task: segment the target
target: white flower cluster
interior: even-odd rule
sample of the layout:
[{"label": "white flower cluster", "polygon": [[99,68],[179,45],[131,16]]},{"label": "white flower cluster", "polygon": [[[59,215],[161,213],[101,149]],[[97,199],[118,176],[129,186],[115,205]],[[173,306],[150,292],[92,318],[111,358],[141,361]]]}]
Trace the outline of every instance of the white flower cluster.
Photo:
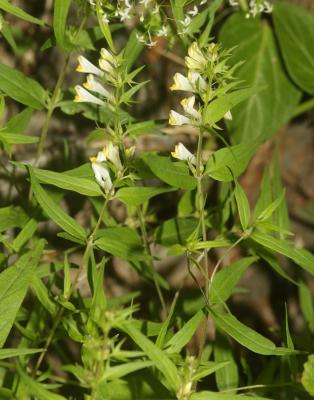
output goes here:
[{"label": "white flower cluster", "polygon": [[101,186],[106,194],[111,193],[112,195],[114,191],[113,184],[107,163],[108,161],[115,171],[116,175],[122,174],[123,167],[120,159],[118,146],[112,144],[112,142],[109,142],[106,147],[104,147],[102,151],[98,152],[97,156],[90,158],[91,163],[97,183]]},{"label": "white flower cluster", "polygon": [[[246,18],[252,17],[256,17],[258,14],[265,13],[271,13],[273,8],[273,6],[270,1],[266,0],[250,0],[248,6],[249,6],[249,10],[246,14]],[[229,0],[229,4],[232,6],[238,6],[239,4],[239,0]]]},{"label": "white flower cluster", "polygon": [[196,5],[192,6],[194,7],[187,11],[186,10],[185,17],[183,20],[179,21],[179,23],[181,26],[181,30],[179,31],[179,35],[183,35],[188,33],[190,24],[191,24],[193,17],[196,17],[199,13],[199,7],[203,6],[204,5],[209,1],[207,0],[201,0],[198,6]]},{"label": "white flower cluster", "polygon": [[[105,101],[112,104],[115,104],[115,98],[113,92],[107,87],[112,86],[116,86],[121,84],[121,79],[118,68],[119,68],[119,62],[116,56],[112,55],[109,51],[103,48],[101,51],[101,57],[99,60],[99,68],[93,64],[83,56],[78,56],[78,63],[77,71],[88,74],[86,81],[83,85],[84,87],[79,85],[75,86],[76,96],[74,100],[76,102],[87,102],[96,104],[101,106],[105,104]],[[100,98],[89,92],[97,94]]]}]

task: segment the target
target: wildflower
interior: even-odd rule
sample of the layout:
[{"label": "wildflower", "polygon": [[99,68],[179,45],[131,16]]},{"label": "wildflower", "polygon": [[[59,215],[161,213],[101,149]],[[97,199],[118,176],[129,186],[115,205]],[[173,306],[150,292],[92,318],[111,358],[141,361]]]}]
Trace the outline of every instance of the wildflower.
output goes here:
[{"label": "wildflower", "polygon": [[91,157],[90,160],[92,164],[92,167],[97,183],[104,189],[105,193],[110,193],[108,192],[112,191],[113,185],[110,175],[109,171],[105,165],[101,163],[106,160],[106,158],[103,152],[99,152],[97,156],[98,157]]},{"label": "wildflower", "polygon": [[105,155],[106,159],[107,159],[112,162],[112,163],[120,172],[123,168],[123,166],[122,166],[119,154],[119,150],[118,146],[113,145],[110,141],[106,147],[104,147],[103,152]]},{"label": "wildflower", "polygon": [[76,95],[74,101],[75,102],[82,102],[93,103],[99,105],[104,105],[105,103],[101,100],[99,99],[95,96],[91,94],[85,89],[81,86],[80,85],[76,85],[75,87]]},{"label": "wildflower", "polygon": [[115,75],[115,70],[112,64],[105,59],[104,58],[100,58],[99,63],[100,68],[104,71],[113,76]]},{"label": "wildflower", "polygon": [[196,91],[202,91],[206,89],[207,87],[206,81],[204,79],[198,72],[193,71],[189,71],[188,74],[188,79],[195,90]]},{"label": "wildflower", "polygon": [[190,81],[190,80],[180,73],[176,73],[174,76],[174,84],[169,88],[172,90],[178,90],[189,91],[193,91],[193,86]]},{"label": "wildflower", "polygon": [[87,80],[83,85],[86,89],[90,90],[103,96],[107,99],[109,100],[113,100],[113,96],[112,95],[92,74],[90,74],[87,76]]},{"label": "wildflower", "polygon": [[102,21],[103,23],[108,24],[110,22],[108,18],[108,16],[105,12],[102,17]]},{"label": "wildflower", "polygon": [[84,57],[79,55],[78,60],[79,63],[76,69],[79,72],[87,73],[97,75],[101,77],[105,74],[98,68]]},{"label": "wildflower", "polygon": [[198,7],[195,5],[193,9],[189,11],[188,10],[188,14],[192,16],[192,17],[197,15],[198,13]]},{"label": "wildflower", "polygon": [[167,32],[168,32],[167,26],[163,25],[161,29],[158,31],[157,31],[156,35],[159,37],[167,36]]},{"label": "wildflower", "polygon": [[175,147],[175,149],[171,154],[173,157],[183,161],[188,161],[195,165],[196,165],[196,159],[194,155],[180,142]]},{"label": "wildflower", "polygon": [[232,120],[232,114],[230,110],[226,112],[224,116],[224,119],[228,120]]},{"label": "wildflower", "polygon": [[194,108],[195,100],[195,96],[191,96],[191,97],[183,99],[181,102],[182,107],[183,106],[185,113],[190,115],[191,116],[196,119],[200,119],[201,116],[199,111]]},{"label": "wildflower", "polygon": [[180,126],[185,124],[189,124],[191,123],[191,119],[173,110],[170,111],[169,120],[169,124],[171,125],[175,125]]},{"label": "wildflower", "polygon": [[197,43],[195,42],[189,47],[188,51],[188,55],[189,56],[185,57],[185,62],[188,68],[194,70],[199,70],[203,71],[206,67],[207,63],[207,61]]},{"label": "wildflower", "polygon": [[114,66],[118,66],[118,63],[116,57],[111,54],[107,49],[103,48],[101,50],[101,57],[102,59],[107,61],[113,65]]}]

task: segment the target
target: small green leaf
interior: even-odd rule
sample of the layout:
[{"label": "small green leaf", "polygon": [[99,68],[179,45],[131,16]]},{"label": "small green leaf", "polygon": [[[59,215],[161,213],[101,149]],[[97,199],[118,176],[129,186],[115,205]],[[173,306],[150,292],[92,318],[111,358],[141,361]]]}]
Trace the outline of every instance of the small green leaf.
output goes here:
[{"label": "small green leaf", "polygon": [[238,367],[234,359],[232,352],[231,347],[227,339],[221,334],[218,331],[217,334],[214,346],[214,358],[216,362],[222,362],[229,361],[228,365],[225,366],[225,368],[217,370],[215,375],[217,386],[220,391],[234,389],[238,386],[239,378]]},{"label": "small green leaf", "polygon": [[27,127],[29,123],[33,113],[33,109],[32,109],[28,107],[24,109],[24,110],[17,114],[12,117],[6,124],[5,129],[7,132],[18,133],[23,133],[24,131]]},{"label": "small green leaf", "polygon": [[45,349],[37,348],[6,348],[4,349],[0,349],[0,360],[6,359],[9,358],[17,357],[25,355],[33,354],[41,352],[45,351],[43,350]]},{"label": "small green leaf", "polygon": [[14,69],[3,64],[0,64],[0,89],[10,97],[19,102],[35,109],[40,110],[44,108],[47,96],[46,92],[40,84],[36,81],[32,79],[27,77],[22,73]]},{"label": "small green leaf", "polygon": [[138,206],[144,203],[150,199],[160,194],[170,192],[176,190],[173,188],[151,187],[141,187],[128,187],[122,188],[117,192],[115,197],[129,206]]},{"label": "small green leaf", "polygon": [[8,132],[4,130],[2,131],[1,129],[0,134],[0,141],[2,141],[6,142],[10,145],[23,144],[31,144],[39,142],[39,138],[35,136],[32,136],[14,133]]},{"label": "small green leaf", "polygon": [[244,231],[249,227],[251,218],[250,207],[247,197],[244,191],[240,185],[236,182],[235,193],[235,197],[237,205],[241,224],[243,231]]},{"label": "small green leaf", "polygon": [[180,380],[177,369],[175,365],[166,355],[166,354],[153,343],[144,335],[140,331],[136,329],[131,320],[124,323],[122,328],[134,341],[154,363],[156,367],[160,370],[168,384],[169,388],[175,391],[179,388],[180,384]]},{"label": "small green leaf", "polygon": [[53,24],[54,32],[56,39],[57,43],[61,48],[66,50],[68,46],[67,46],[65,33],[66,31],[66,22],[69,10],[71,3],[72,0],[54,0],[54,9]]},{"label": "small green leaf", "polygon": [[106,371],[103,376],[103,379],[114,380],[116,380],[121,378],[133,372],[146,368],[150,367],[155,364],[151,361],[133,361],[131,362],[126,362],[120,365],[119,365],[112,367],[107,368]]},{"label": "small green leaf", "polygon": [[216,392],[204,391],[196,393],[193,393],[190,399],[191,400],[243,400],[250,400],[254,399],[259,400],[270,400],[272,399],[258,396],[249,396],[233,394]]},{"label": "small green leaf", "polygon": [[271,217],[274,212],[281,204],[285,197],[285,192],[283,189],[281,196],[279,197],[265,208],[257,217],[257,221],[266,221]]},{"label": "small green leaf", "polygon": [[66,232],[70,235],[83,241],[87,238],[84,230],[73,218],[66,214],[64,210],[56,204],[42,188],[39,183],[33,171],[33,168],[29,167],[29,171],[31,180],[31,186],[36,198],[36,199],[42,208],[50,218]]},{"label": "small green leaf", "polygon": [[159,179],[173,187],[185,189],[190,190],[195,188],[197,183],[195,178],[190,175],[188,167],[186,163],[182,162],[174,162],[168,157],[159,155],[155,153],[145,153],[142,157],[144,161],[151,170]]},{"label": "small green leaf", "polygon": [[12,244],[13,249],[17,252],[22,248],[24,244],[28,242],[28,240],[30,240],[37,229],[38,224],[34,219],[30,219],[17,236],[14,240]]},{"label": "small green leaf", "polygon": [[179,293],[180,292],[177,292],[174,298],[170,309],[166,319],[163,323],[157,338],[156,342],[156,346],[157,346],[162,349],[164,345],[165,340],[169,327],[171,321],[174,313],[178,297]]},{"label": "small green leaf", "polygon": [[312,396],[314,396],[314,355],[310,355],[307,362],[303,365],[303,371],[301,379],[302,384],[308,393]]},{"label": "small green leaf", "polygon": [[302,311],[302,312],[311,332],[314,333],[314,312],[313,295],[309,287],[305,282],[301,281],[299,283],[299,292],[300,304]]},{"label": "small green leaf", "polygon": [[198,226],[198,221],[193,218],[175,218],[166,221],[158,226],[159,227],[155,230],[154,237],[155,242],[163,245],[169,247],[178,244],[184,245],[190,236],[195,230]]},{"label": "small green leaf", "polygon": [[44,26],[44,22],[41,20],[36,18],[29,14],[25,12],[20,8],[12,4],[7,0],[0,0],[0,9],[18,17],[19,18],[29,22],[43,26]]}]

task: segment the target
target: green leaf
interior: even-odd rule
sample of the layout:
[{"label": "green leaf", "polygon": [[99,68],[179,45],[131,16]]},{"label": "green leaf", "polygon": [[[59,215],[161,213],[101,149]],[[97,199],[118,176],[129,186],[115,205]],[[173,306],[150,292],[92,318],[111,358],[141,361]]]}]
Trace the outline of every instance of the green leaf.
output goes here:
[{"label": "green leaf", "polygon": [[41,352],[45,351],[43,350],[45,349],[37,348],[7,348],[3,349],[0,349],[0,360],[10,358],[17,357],[25,355],[33,354]]},{"label": "green leaf", "polygon": [[12,117],[6,124],[5,129],[7,132],[18,133],[22,133],[27,127],[29,123],[33,113],[33,110],[28,107],[24,109],[24,110],[17,114]]},{"label": "green leaf", "polygon": [[301,281],[299,283],[299,292],[300,304],[302,311],[302,312],[311,332],[314,333],[314,312],[313,295],[309,287],[305,282]]},{"label": "green leaf", "polygon": [[17,236],[14,240],[12,244],[13,249],[17,252],[22,248],[24,244],[28,242],[33,236],[36,230],[37,230],[38,224],[34,219],[30,219]]},{"label": "green leaf", "polygon": [[97,2],[96,5],[96,14],[98,19],[98,23],[102,33],[110,49],[114,54],[115,52],[115,47],[113,42],[109,24],[103,20],[103,13],[101,7],[101,2]]},{"label": "green leaf", "polygon": [[10,206],[6,207],[0,208],[0,232],[4,231],[11,228],[18,227],[22,228],[27,222],[29,218],[25,212],[19,207]]},{"label": "green leaf", "polygon": [[248,88],[237,90],[231,93],[226,94],[210,102],[205,111],[204,120],[205,123],[214,126],[216,122],[222,119],[226,113],[234,107],[241,102],[254,95],[259,91],[255,88]]},{"label": "green leaf", "polygon": [[227,300],[230,296],[232,294],[233,290],[238,283],[244,273],[248,267],[258,259],[258,257],[246,257],[248,258],[243,258],[233,263],[229,266],[225,267],[216,274],[210,288],[209,302],[214,304],[223,302]]},{"label": "green leaf", "polygon": [[168,358],[164,352],[160,349],[138,330],[135,327],[131,321],[123,323],[123,329],[134,341],[154,363],[156,367],[160,370],[168,384],[169,388],[175,391],[179,388],[180,384],[180,380],[177,369],[174,363]]},{"label": "green leaf", "polygon": [[36,18],[25,12],[20,8],[13,5],[7,0],[0,0],[0,9],[18,17],[19,18],[29,22],[43,26],[44,26],[44,22]]},{"label": "green leaf", "polygon": [[170,192],[176,190],[173,188],[151,187],[137,186],[139,187],[128,187],[122,188],[117,192],[115,197],[129,206],[138,206],[144,203],[150,199],[160,194]]},{"label": "green leaf", "polygon": [[216,323],[219,328],[228,335],[229,335],[239,343],[253,352],[264,355],[285,355],[294,354],[295,351],[285,348],[277,348],[273,342],[268,339],[252,329],[240,322],[236,317],[229,313],[222,313],[218,311],[208,307],[209,311]]},{"label": "green leaf", "polygon": [[155,242],[163,245],[168,247],[172,246],[176,244],[180,244],[184,245],[189,237],[198,226],[198,221],[193,218],[175,218],[166,221],[158,226],[159,227],[155,230],[154,237]]},{"label": "green leaf", "polygon": [[236,13],[227,19],[220,32],[220,38],[225,49],[234,47],[230,63],[235,64],[241,61],[246,60],[234,73],[237,77],[251,87],[261,87],[265,89],[255,94],[235,107],[233,113],[233,119],[230,123],[232,142],[239,143],[259,137],[265,139],[271,137],[291,116],[300,98],[300,93],[294,86],[286,75],[280,59],[272,32],[266,21],[258,18],[245,18],[244,13]]},{"label": "green leaf", "polygon": [[22,381],[24,383],[28,393],[31,394],[37,398],[43,400],[66,400],[66,398],[60,395],[54,393],[46,389],[44,385],[43,384],[38,382],[30,377],[18,366],[17,369],[18,374]]},{"label": "green leaf", "polygon": [[17,313],[25,296],[30,283],[33,277],[35,269],[35,264],[31,262],[33,252],[29,252],[21,256],[19,265],[14,265],[3,271],[0,275],[0,313],[1,317],[0,324],[0,348],[2,348],[14,322]]},{"label": "green leaf", "polygon": [[10,97],[19,102],[35,109],[40,110],[44,108],[47,96],[46,92],[40,84],[36,81],[32,79],[27,77],[22,73],[14,69],[3,64],[0,64],[0,89]]},{"label": "green leaf", "polygon": [[303,371],[301,379],[302,384],[308,393],[312,396],[314,396],[314,355],[310,355],[307,362],[303,365],[304,370]]},{"label": "green leaf", "polygon": [[258,139],[253,141],[242,143],[241,144],[224,148],[217,151],[210,157],[206,165],[205,173],[214,179],[226,182],[231,181],[239,176],[246,168],[250,160],[255,153],[261,142]]},{"label": "green leaf", "polygon": [[140,54],[144,48],[144,44],[140,42],[137,38],[137,36],[140,32],[136,29],[132,29],[132,31],[130,35],[127,43],[124,49],[123,54],[123,58],[125,61],[127,69],[130,70],[131,68],[138,58]]},{"label": "green leaf", "polygon": [[236,182],[235,193],[235,198],[237,203],[238,211],[242,228],[244,232],[248,227],[249,227],[251,218],[250,207],[247,197],[244,191],[240,185]]},{"label": "green leaf", "polygon": [[197,370],[197,371],[193,376],[193,380],[199,380],[217,371],[221,370],[225,370],[225,369],[230,363],[229,361],[221,362],[214,362],[208,361],[202,363]]},{"label": "green leaf", "polygon": [[54,0],[54,7],[53,26],[54,32],[56,39],[58,45],[62,48],[66,50],[68,46],[67,47],[66,35],[65,37],[66,27],[66,22],[69,10],[71,4],[71,0]]},{"label": "green leaf", "polygon": [[181,329],[167,342],[165,346],[166,348],[166,352],[170,354],[175,353],[179,353],[184,346],[188,343],[194,334],[205,314],[200,310],[189,320],[185,323]]},{"label": "green leaf", "polygon": [[282,240],[276,238],[260,232],[254,231],[249,237],[258,243],[263,246],[279,253],[293,260],[297,264],[313,275],[314,275],[314,256],[309,252],[303,249],[297,249],[293,248],[289,242]]},{"label": "green leaf", "polygon": [[270,204],[262,211],[257,216],[257,221],[267,221],[272,215],[276,209],[280,206],[283,201],[285,197],[285,191],[283,190],[280,197],[279,197],[274,201]]},{"label": "green leaf", "polygon": [[238,386],[239,381],[239,377],[238,368],[233,356],[230,345],[227,339],[222,335],[218,332],[215,340],[214,349],[214,358],[216,362],[220,362],[229,361],[228,365],[225,366],[225,368],[217,370],[215,375],[217,386],[220,391],[234,389]]},{"label": "green leaf", "polygon": [[263,397],[257,396],[250,396],[240,395],[225,393],[214,392],[206,391],[201,391],[203,392],[193,393],[190,399],[191,400],[243,400],[250,400],[254,399],[259,400],[271,400],[271,399]]},{"label": "green leaf", "polygon": [[0,131],[0,141],[4,141],[10,145],[21,144],[31,144],[39,142],[39,138],[35,136],[31,136],[3,131]]},{"label": "green leaf", "polygon": [[173,187],[185,189],[190,190],[195,188],[197,183],[195,178],[190,175],[188,167],[186,163],[182,162],[175,162],[171,161],[170,157],[163,156],[152,153],[145,153],[142,157],[144,161],[151,170],[159,179]]},{"label": "green leaf", "polygon": [[262,183],[261,183],[259,196],[254,209],[254,221],[260,213],[272,202],[272,188],[270,180],[269,170],[268,166],[265,166],[264,170],[263,175]]},{"label": "green leaf", "polygon": [[113,227],[100,230],[99,233],[98,238],[95,242],[95,244],[98,248],[103,250],[113,255],[121,258],[128,261],[141,261],[149,259],[149,255],[145,253],[145,252],[140,236],[133,229],[126,227]]},{"label": "green leaf", "polygon": [[314,54],[313,50],[314,34],[314,18],[313,14],[301,7],[290,4],[280,3],[275,5],[274,9],[272,14],[276,33],[286,66],[291,77],[298,86],[308,93],[314,94]]},{"label": "green leaf", "polygon": [[65,172],[61,173],[37,168],[32,168],[33,172],[38,182],[56,186],[62,189],[73,191],[80,194],[87,196],[102,196],[102,192],[99,186],[95,181],[89,179],[78,177],[73,176],[75,175],[69,175]]},{"label": "green leaf", "polygon": [[48,289],[46,286],[39,277],[35,275],[32,279],[31,286],[37,298],[44,308],[53,316],[56,314],[56,305],[50,298]]},{"label": "green leaf", "polygon": [[134,361],[130,362],[126,362],[123,364],[112,367],[107,368],[106,371],[103,376],[103,379],[114,380],[120,379],[120,378],[133,372],[142,369],[147,368],[155,364],[152,363],[154,362],[148,361]]},{"label": "green leaf", "polygon": [[175,296],[171,305],[171,307],[167,316],[167,317],[163,323],[157,338],[156,342],[156,346],[157,346],[162,349],[164,346],[165,341],[166,337],[175,309],[179,293],[180,292],[176,292]]},{"label": "green leaf", "polygon": [[81,240],[85,241],[86,235],[84,230],[73,218],[66,214],[64,210],[56,204],[42,188],[38,182],[33,171],[33,168],[29,167],[29,171],[31,180],[31,186],[37,201],[49,217],[59,226],[66,232],[70,235]]}]

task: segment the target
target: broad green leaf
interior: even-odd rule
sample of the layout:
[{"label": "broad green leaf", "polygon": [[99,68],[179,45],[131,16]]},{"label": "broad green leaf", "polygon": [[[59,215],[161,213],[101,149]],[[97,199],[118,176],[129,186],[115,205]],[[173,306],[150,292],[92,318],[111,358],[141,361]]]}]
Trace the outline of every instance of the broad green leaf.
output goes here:
[{"label": "broad green leaf", "polygon": [[5,127],[5,131],[13,133],[23,133],[24,131],[27,127],[30,121],[33,111],[31,108],[28,107],[19,113],[15,115],[7,122]]},{"label": "broad green leaf", "polygon": [[260,232],[254,231],[249,237],[258,243],[263,246],[279,253],[293,260],[298,265],[303,268],[311,274],[314,275],[314,256],[309,252],[303,249],[299,249],[293,248],[289,242],[282,240],[276,238]]},{"label": "broad green leaf", "polygon": [[0,9],[14,15],[19,18],[29,22],[43,26],[44,26],[44,22],[42,20],[38,19],[27,13],[20,8],[12,4],[7,0],[0,0]]},{"label": "broad green leaf", "polygon": [[12,244],[13,249],[17,252],[19,251],[26,242],[33,237],[34,234],[37,229],[38,224],[34,219],[30,219],[17,236],[14,240]]},{"label": "broad green leaf", "polygon": [[236,182],[235,193],[235,197],[239,214],[241,225],[244,232],[249,226],[250,224],[251,215],[250,210],[250,206],[246,195],[245,192],[238,182]]},{"label": "broad green leaf", "polygon": [[254,218],[255,220],[259,214],[265,209],[267,208],[272,201],[272,188],[270,180],[269,169],[267,165],[266,165],[264,169],[262,183],[261,183],[259,196],[256,203],[254,210]]},{"label": "broad green leaf", "polygon": [[310,355],[307,362],[303,365],[303,371],[301,379],[302,384],[308,393],[312,396],[314,396],[314,355]]},{"label": "broad green leaf", "polygon": [[314,53],[313,49],[314,35],[314,14],[304,9],[303,7],[285,3],[281,4],[280,3],[275,5],[274,9],[272,14],[276,33],[286,66],[289,73],[294,82],[305,91],[314,95]]},{"label": "broad green leaf", "polygon": [[150,367],[151,366],[155,364],[151,361],[134,361],[130,362],[126,362],[120,365],[112,367],[107,368],[107,369],[103,376],[103,379],[114,380],[116,380],[126,375],[138,370]]},{"label": "broad green leaf", "polygon": [[46,389],[44,384],[38,382],[29,376],[18,366],[17,369],[18,374],[22,382],[24,383],[28,393],[32,395],[36,398],[43,400],[66,400],[66,398],[60,395],[54,393]]},{"label": "broad green leaf", "polygon": [[73,191],[86,196],[102,196],[102,192],[98,184],[93,180],[88,179],[84,178],[67,175],[67,172],[62,173],[36,168],[32,168],[35,177],[37,178],[38,182],[42,183],[56,186],[62,189]]},{"label": "broad green leaf", "polygon": [[219,362],[213,361],[215,362],[210,361],[204,362],[203,362],[198,368],[196,373],[192,376],[194,380],[199,380],[217,371],[222,370],[224,371],[225,369],[230,363],[229,361]]},{"label": "broad green leaf", "polygon": [[239,176],[246,168],[250,160],[260,145],[260,142],[257,138],[256,140],[247,142],[221,149],[215,152],[209,159],[206,165],[205,173],[214,179],[226,182],[231,181]]},{"label": "broad green leaf", "polygon": [[195,178],[190,175],[188,167],[186,163],[182,162],[175,162],[171,161],[170,157],[162,156],[155,153],[145,153],[142,157],[144,161],[151,170],[159,179],[173,187],[185,189],[190,190],[195,188],[197,183]]},{"label": "broad green leaf", "polygon": [[285,348],[277,348],[273,342],[252,329],[242,323],[233,315],[229,313],[222,313],[217,311],[212,308],[208,308],[209,311],[216,323],[219,328],[228,335],[245,347],[255,353],[265,355],[285,355],[294,354],[295,351]]},{"label": "broad green leaf", "polygon": [[7,207],[0,208],[0,232],[4,231],[11,228],[18,227],[22,228],[27,222],[29,218],[22,208],[19,207],[9,206]]},{"label": "broad green leaf", "polygon": [[184,245],[186,241],[193,232],[197,228],[198,224],[197,220],[193,218],[175,218],[166,221],[160,225],[158,227],[155,231],[154,236],[155,242],[163,245],[169,247],[176,244],[180,244]]},{"label": "broad green leaf", "polygon": [[14,322],[17,313],[25,296],[30,283],[33,277],[35,269],[35,265],[32,261],[33,252],[29,252],[20,257],[20,264],[11,266],[5,270],[0,275],[0,313],[1,317],[0,322],[0,348],[2,348]]},{"label": "broad green leaf", "polygon": [[233,291],[235,287],[248,267],[258,259],[258,257],[246,257],[248,258],[243,258],[222,269],[216,274],[212,283],[209,288],[210,288],[210,292],[209,299],[210,303],[220,303],[225,301],[229,298]]},{"label": "broad green leaf", "polygon": [[66,232],[70,235],[81,240],[85,241],[86,237],[86,234],[83,228],[59,206],[53,201],[40,185],[31,167],[29,167],[29,171],[31,180],[31,186],[37,201],[48,216],[59,226]]},{"label": "broad green leaf", "polygon": [[311,332],[314,333],[314,302],[313,295],[309,287],[305,282],[301,281],[299,283],[299,291],[300,307],[301,305],[302,312]]},{"label": "broad green leaf", "polygon": [[4,349],[0,349],[0,360],[10,358],[17,357],[25,355],[33,354],[38,353],[44,351],[44,349],[38,348],[6,348]]},{"label": "broad green leaf", "polygon": [[200,310],[189,320],[185,323],[181,329],[167,342],[165,346],[166,348],[166,352],[170,354],[175,353],[179,353],[184,346],[188,343],[194,334],[205,314]]},{"label": "broad green leaf", "polygon": [[238,104],[242,102],[248,98],[256,94],[258,90],[254,88],[247,88],[245,89],[240,89],[224,95],[212,101],[207,107],[205,111],[204,122],[209,125],[214,126],[216,122],[217,122],[223,118],[225,114]]},{"label": "broad green leaf", "polygon": [[32,279],[31,286],[37,298],[44,308],[53,316],[56,314],[56,303],[54,303],[50,297],[50,294],[47,287],[46,286],[39,277],[35,275]]},{"label": "broad green leaf", "polygon": [[31,144],[39,142],[39,138],[35,136],[26,135],[15,133],[8,132],[4,130],[0,132],[0,141],[2,141],[6,142],[10,145],[21,144]]},{"label": "broad green leaf", "polygon": [[123,323],[123,329],[145,353],[149,359],[151,359],[163,375],[168,384],[169,388],[175,391],[179,388],[180,384],[180,380],[177,369],[174,363],[169,359],[165,353],[161,350],[144,335],[140,331],[136,329],[131,321]]},{"label": "broad green leaf", "polygon": [[203,392],[193,393],[190,399],[191,400],[243,400],[250,400],[254,399],[259,400],[271,400],[271,399],[263,397],[257,396],[252,396],[240,395],[225,393],[215,392],[205,391],[201,391]]},{"label": "broad green leaf", "polygon": [[239,381],[239,377],[238,368],[233,356],[230,344],[225,337],[218,332],[215,340],[214,349],[214,358],[216,362],[220,362],[229,361],[229,364],[222,369],[217,370],[215,375],[216,381],[217,386],[220,391],[234,389],[238,386]]},{"label": "broad green leaf", "polygon": [[176,189],[172,188],[150,187],[138,186],[136,187],[128,187],[122,188],[117,192],[115,197],[117,198],[129,206],[138,206],[144,203],[153,197],[163,193],[171,192]]},{"label": "broad green leaf", "polygon": [[262,211],[257,216],[257,221],[266,221],[271,217],[274,212],[281,204],[285,197],[285,192],[283,189],[281,196],[279,197],[274,201],[270,204]]},{"label": "broad green leaf", "polygon": [[69,10],[71,3],[72,0],[54,0],[54,7],[53,26],[54,32],[56,39],[58,45],[62,48],[66,50],[67,48],[66,38],[65,34],[66,30],[66,22]]},{"label": "broad green leaf", "polygon": [[19,102],[35,109],[40,110],[44,108],[47,95],[46,91],[43,88],[38,82],[26,76],[21,72],[14,69],[3,64],[0,64],[0,89],[10,97]]},{"label": "broad green leaf", "polygon": [[258,17],[246,19],[244,13],[236,13],[226,20],[220,32],[220,39],[225,49],[234,47],[230,63],[235,64],[241,61],[246,61],[236,70],[235,75],[247,85],[251,87],[260,87],[265,88],[233,108],[233,119],[230,123],[232,142],[237,143],[243,142],[259,137],[266,139],[271,137],[291,116],[300,98],[300,93],[289,80],[282,65],[271,29],[265,20],[261,21]]},{"label": "broad green leaf", "polygon": [[95,245],[99,248],[113,255],[121,258],[128,261],[141,261],[149,259],[148,255],[145,251],[140,236],[133,229],[126,227],[113,227],[100,230],[98,235],[98,239],[95,241]]}]

